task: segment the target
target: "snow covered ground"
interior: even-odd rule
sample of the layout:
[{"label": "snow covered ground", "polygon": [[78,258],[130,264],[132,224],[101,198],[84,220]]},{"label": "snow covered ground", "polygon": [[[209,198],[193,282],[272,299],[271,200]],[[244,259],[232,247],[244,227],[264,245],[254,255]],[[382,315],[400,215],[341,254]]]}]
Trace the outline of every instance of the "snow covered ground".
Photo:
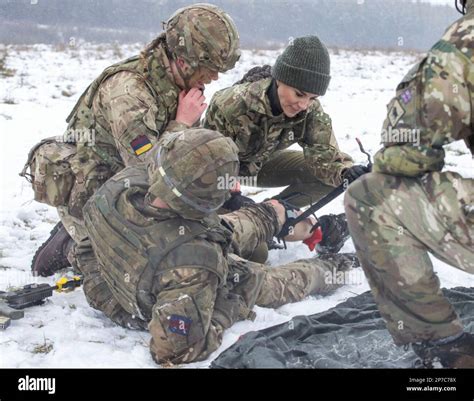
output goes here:
[{"label": "snow covered ground", "polygon": [[[83,44],[74,48],[61,48],[43,45],[29,46],[0,47],[0,61],[6,52],[6,67],[16,71],[9,77],[0,77],[0,289],[37,282],[54,284],[65,272],[49,278],[35,278],[30,273],[30,263],[36,249],[46,238],[58,219],[55,209],[33,201],[33,195],[28,183],[18,176],[31,146],[44,137],[63,134],[66,126],[64,119],[86,86],[109,64],[134,54],[141,50],[138,45],[119,46]],[[156,367],[148,352],[149,333],[121,329],[87,304],[81,288],[69,294],[54,294],[44,305],[26,309],[24,319],[14,321],[6,331],[0,331],[0,367]],[[323,107],[331,116],[340,147],[355,158],[357,162],[366,162],[366,157],[359,152],[355,137],[361,137],[367,151],[373,154],[379,147],[379,133],[386,111],[385,106],[393,95],[395,86],[416,60],[420,58],[420,54],[365,52],[334,50],[332,54],[332,80],[328,93],[322,100]],[[352,296],[368,290],[368,285],[360,269],[351,285],[344,286],[328,297],[310,297],[304,301],[273,309],[254,307],[258,317],[254,322],[246,321],[237,323],[225,333],[222,346],[206,361],[182,367],[206,367],[220,353],[236,341],[241,334],[285,322],[297,315],[312,314],[328,309]],[[274,62],[279,51],[244,51],[238,66],[207,88],[205,94],[208,100],[216,90],[228,86],[237,80],[252,66]],[[448,146],[447,166],[467,177],[474,177],[473,162],[467,149],[461,142]],[[444,287],[474,286],[474,277],[433,260]],[[312,256],[304,245],[290,244],[287,251],[271,251],[270,262],[274,265]],[[324,208],[321,214],[343,212],[341,196]],[[261,200],[278,191],[274,189],[255,194],[255,200]],[[353,244],[348,241],[342,251],[353,251]]]}]

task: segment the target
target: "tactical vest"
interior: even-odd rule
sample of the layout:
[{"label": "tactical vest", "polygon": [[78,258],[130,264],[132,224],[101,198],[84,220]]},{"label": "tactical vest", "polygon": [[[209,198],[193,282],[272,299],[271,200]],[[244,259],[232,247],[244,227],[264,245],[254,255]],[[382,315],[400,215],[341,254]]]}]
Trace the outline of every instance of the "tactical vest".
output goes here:
[{"label": "tactical vest", "polygon": [[[131,72],[141,77],[155,99],[158,106],[158,116],[160,120],[160,125],[166,126],[171,120],[175,118],[178,102],[178,96],[179,90],[175,84],[169,78],[162,61],[166,56],[163,43],[149,55],[147,59],[147,70],[145,73],[145,67],[138,55],[119,62],[105,69],[89,86],[81,96],[66,120],[68,124],[68,130],[94,130],[98,142],[102,142],[104,138],[108,138],[112,135],[108,131],[96,123],[95,117],[92,108],[94,98],[101,84],[108,78],[117,73],[125,71]],[[114,172],[118,172],[123,168],[123,164],[116,150],[112,152],[109,146],[106,151],[99,146],[93,146],[93,150],[111,167]],[[110,137],[109,145],[115,142]],[[78,151],[83,144],[78,142]]]},{"label": "tactical vest", "polygon": [[[165,269],[160,263],[168,254],[176,248],[198,237],[203,240],[199,250],[201,256],[209,253],[207,260],[215,260],[210,253],[215,252],[215,247],[207,246],[206,240],[221,245],[224,254],[229,246],[232,232],[218,223],[213,227],[200,222],[177,218],[171,218],[161,222],[145,216],[140,220],[148,222],[140,226],[133,223],[122,215],[117,209],[117,203],[125,191],[141,191],[145,195],[149,187],[146,168],[143,164],[135,167],[128,167],[109,180],[94,194],[84,207],[84,218],[91,242],[99,262],[101,273],[113,294],[127,312],[147,321],[151,319],[151,310],[156,301],[151,289],[157,275],[182,267],[176,266]],[[223,284],[227,275],[226,266],[205,266],[201,267],[216,274]]]}]

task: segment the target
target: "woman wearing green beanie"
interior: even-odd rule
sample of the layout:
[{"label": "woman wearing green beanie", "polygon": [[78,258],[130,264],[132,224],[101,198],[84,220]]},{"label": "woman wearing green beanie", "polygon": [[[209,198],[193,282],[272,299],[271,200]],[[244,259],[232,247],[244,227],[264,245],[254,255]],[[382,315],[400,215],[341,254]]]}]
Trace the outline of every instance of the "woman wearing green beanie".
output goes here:
[{"label": "woman wearing green beanie", "polygon": [[[325,94],[330,81],[330,59],[327,47],[315,36],[295,38],[277,59],[273,67],[267,66],[253,68],[238,82],[231,87],[217,92],[211,100],[204,123],[205,128],[216,130],[232,138],[239,148],[240,168],[240,176],[255,176],[257,187],[276,187],[289,186],[278,196],[284,196],[294,193],[302,193],[289,201],[295,206],[302,207],[323,197],[346,178],[351,181],[364,173],[363,166],[354,166],[350,156],[340,151],[332,129],[331,119],[324,111],[317,98]],[[299,144],[304,151],[285,149],[294,144]]]}]

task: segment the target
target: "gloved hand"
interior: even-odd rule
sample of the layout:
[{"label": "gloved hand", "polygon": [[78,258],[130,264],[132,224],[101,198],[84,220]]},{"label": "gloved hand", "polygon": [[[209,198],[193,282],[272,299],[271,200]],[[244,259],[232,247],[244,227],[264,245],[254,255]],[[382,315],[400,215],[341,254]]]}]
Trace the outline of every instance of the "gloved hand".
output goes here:
[{"label": "gloved hand", "polygon": [[345,170],[344,170],[342,174],[342,179],[344,180],[348,180],[349,185],[350,184],[361,176],[371,171],[371,167],[367,166],[359,165],[355,165]]},{"label": "gloved hand", "polygon": [[240,209],[240,208],[250,204],[255,204],[255,201],[254,201],[250,198],[242,195],[241,191],[236,191],[231,193],[231,198],[228,199],[222,206],[222,208],[232,211],[235,211]]},{"label": "gloved hand", "polygon": [[345,214],[342,213],[337,215],[331,214],[322,216],[318,218],[322,232],[322,240],[316,245],[316,250],[319,254],[336,253],[342,248],[345,242],[349,237],[349,231]]}]

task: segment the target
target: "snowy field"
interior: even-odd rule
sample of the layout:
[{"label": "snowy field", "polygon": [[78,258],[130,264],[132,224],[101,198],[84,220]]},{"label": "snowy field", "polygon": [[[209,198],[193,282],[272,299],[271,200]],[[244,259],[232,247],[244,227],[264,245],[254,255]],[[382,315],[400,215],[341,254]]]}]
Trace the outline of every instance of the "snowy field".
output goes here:
[{"label": "snowy field", "polygon": [[[0,47],[0,61],[6,53],[6,67],[12,70],[3,77],[0,69],[0,290],[33,282],[54,284],[57,279],[69,272],[65,271],[48,278],[35,278],[30,273],[31,260],[37,247],[48,238],[49,232],[59,219],[55,209],[33,201],[33,193],[27,182],[18,176],[26,159],[28,150],[42,138],[62,134],[66,127],[65,118],[86,86],[108,65],[138,52],[141,46],[104,46],[83,44],[74,48],[61,48],[43,45],[32,46]],[[117,326],[87,304],[81,288],[74,292],[65,294],[54,294],[44,305],[26,309],[24,319],[14,321],[6,331],[0,331],[0,367],[156,367],[149,353],[148,346],[150,335],[146,332],[130,331]],[[373,155],[379,147],[379,134],[386,110],[385,106],[393,95],[395,86],[421,54],[344,51],[332,51],[332,79],[328,94],[321,100],[325,110],[331,115],[336,135],[342,150],[352,155],[357,162],[366,162],[366,156],[360,153],[355,138],[360,136],[366,149]],[[255,307],[256,320],[236,323],[225,333],[222,346],[206,361],[187,365],[182,367],[207,367],[212,360],[245,333],[282,323],[298,315],[321,312],[369,288],[360,268],[353,276],[353,284],[344,286],[328,297],[310,297],[304,301],[273,309]],[[207,87],[205,94],[209,101],[216,90],[230,85],[237,80],[251,67],[265,63],[272,64],[279,51],[244,51],[241,60],[235,69],[221,76],[220,80]],[[447,147],[447,167],[467,177],[474,177],[473,160],[463,143],[456,143]],[[436,269],[444,287],[474,286],[474,277],[434,260]],[[270,251],[270,264],[275,265],[312,256],[305,246],[292,243],[287,251]],[[339,213],[343,211],[342,196],[323,209],[321,213]],[[278,191],[274,189],[255,194],[254,199],[261,200]],[[341,251],[353,251],[353,244],[349,240]]]}]

